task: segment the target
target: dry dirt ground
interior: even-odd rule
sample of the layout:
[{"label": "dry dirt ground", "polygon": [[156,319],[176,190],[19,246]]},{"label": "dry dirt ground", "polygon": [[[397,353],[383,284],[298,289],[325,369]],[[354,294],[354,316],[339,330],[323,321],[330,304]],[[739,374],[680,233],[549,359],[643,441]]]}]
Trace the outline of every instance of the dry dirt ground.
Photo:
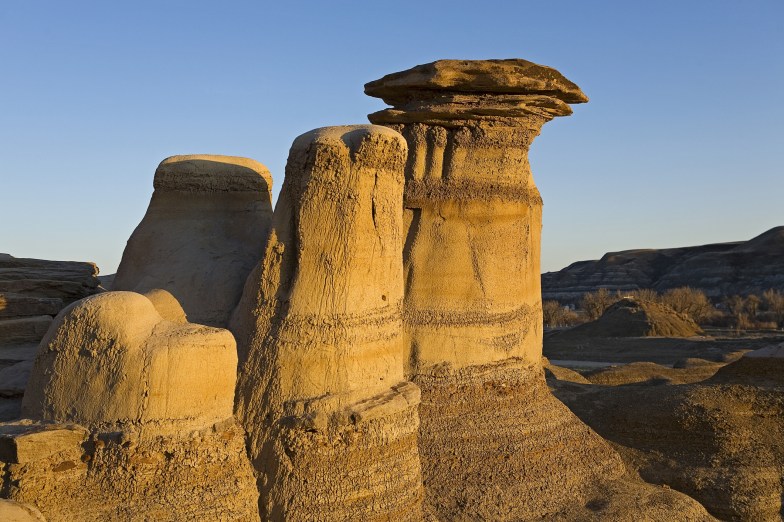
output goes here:
[{"label": "dry dirt ground", "polygon": [[784,333],[756,334],[745,336],[735,336],[731,330],[721,332],[717,331],[713,335],[687,338],[653,337],[599,338],[595,337],[574,338],[563,334],[559,331],[546,332],[544,338],[544,355],[549,359],[555,361],[575,361],[575,364],[563,365],[569,367],[588,367],[597,365],[577,363],[606,362],[612,364],[623,364],[635,362],[650,362],[670,366],[690,358],[725,363],[736,359],[745,352],[784,342]]},{"label": "dry dirt ground", "polygon": [[[546,370],[550,388],[575,414],[616,447],[628,467],[649,483],[666,485],[687,494],[702,503],[711,514],[722,520],[755,521],[782,521],[784,517],[784,366],[772,359],[757,363],[741,355],[745,352],[782,344],[784,337],[780,334],[691,338],[629,338],[565,340],[552,333],[546,335],[544,351],[550,362]],[[560,361],[569,367],[558,366],[552,361]]]}]

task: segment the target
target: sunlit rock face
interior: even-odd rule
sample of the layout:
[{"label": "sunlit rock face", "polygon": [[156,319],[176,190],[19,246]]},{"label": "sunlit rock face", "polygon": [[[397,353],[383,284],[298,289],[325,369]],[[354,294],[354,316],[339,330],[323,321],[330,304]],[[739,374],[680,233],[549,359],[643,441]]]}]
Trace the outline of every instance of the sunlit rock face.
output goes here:
[{"label": "sunlit rock face", "polygon": [[180,303],[190,322],[212,326],[226,327],[232,311],[240,298],[245,280],[259,260],[265,244],[272,214],[271,199],[272,179],[266,167],[248,158],[214,155],[185,155],[166,158],[157,168],[154,179],[154,192],[145,216],[129,239],[112,286],[112,290],[125,290],[144,293],[154,289],[165,289]]},{"label": "sunlit rock face", "polygon": [[367,125],[316,129],[297,138],[290,151],[283,188],[275,210],[272,229],[263,260],[249,278],[231,324],[242,356],[248,354],[238,383],[237,414],[249,432],[249,453],[259,474],[261,517],[273,520],[420,520],[422,488],[417,443],[419,389],[404,378],[407,348],[403,334],[401,308],[403,292],[402,235],[403,172],[407,146],[401,135],[384,127]]},{"label": "sunlit rock face", "polygon": [[165,320],[147,297],[133,292],[106,292],[75,303],[59,314],[39,348],[22,405],[24,417],[61,423],[75,423],[105,432],[131,430],[147,435],[203,429],[231,417],[237,364],[235,342],[230,331],[187,323],[176,323]]},{"label": "sunlit rock face", "polygon": [[399,130],[409,143],[404,202],[407,233],[404,248],[405,283],[405,319],[412,345],[410,372],[414,374],[428,373],[445,364],[454,369],[515,358],[524,363],[537,363],[541,355],[540,246],[542,200],[532,178],[528,160],[528,148],[544,123],[555,117],[572,114],[568,104],[588,101],[578,87],[553,69],[521,60],[473,61],[443,60],[390,75],[366,85],[366,94],[382,98],[394,107],[372,114],[369,120]]},{"label": "sunlit rock face", "polygon": [[[542,330],[540,270],[541,199],[530,172],[527,150],[545,122],[571,114],[569,104],[588,101],[578,87],[553,69],[522,60],[459,61],[443,60],[386,76],[365,86],[366,94],[381,98],[393,107],[370,115],[370,121],[399,131],[410,145],[405,171],[403,260],[405,284],[403,315],[408,341],[407,376],[421,388],[419,447],[425,491],[424,509],[440,519],[519,520],[553,516],[567,511],[582,517],[574,509],[610,481],[615,481],[625,473],[619,455],[548,392],[541,366]],[[624,501],[607,501],[602,504],[612,511],[628,513],[638,509]],[[623,488],[643,491],[646,486],[625,484]],[[683,502],[699,514],[702,510],[687,499]]]},{"label": "sunlit rock face", "polygon": [[[72,304],[58,315],[40,345],[22,404],[23,419],[0,424],[0,477],[4,484],[16,484],[2,493],[14,500],[34,504],[49,520],[258,520],[257,493],[253,472],[244,445],[244,433],[233,417],[237,359],[235,340],[229,331],[185,322],[173,298],[159,291],[150,294],[153,300],[138,293],[121,291],[97,294]],[[177,322],[164,318],[159,310]]]}]

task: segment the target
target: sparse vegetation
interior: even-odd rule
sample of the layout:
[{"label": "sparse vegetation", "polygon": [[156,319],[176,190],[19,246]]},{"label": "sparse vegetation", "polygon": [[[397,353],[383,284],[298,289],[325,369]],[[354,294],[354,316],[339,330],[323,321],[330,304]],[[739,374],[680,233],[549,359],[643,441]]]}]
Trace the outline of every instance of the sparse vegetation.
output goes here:
[{"label": "sparse vegetation", "polygon": [[784,294],[777,290],[773,289],[769,289],[763,293],[763,302],[766,312],[770,315],[770,320],[776,323],[780,327],[784,327]]},{"label": "sparse vegetation", "polygon": [[594,292],[585,294],[580,302],[580,308],[585,311],[589,320],[593,320],[597,319],[603,314],[606,309],[619,300],[619,297],[612,294],[605,288],[601,288]]},{"label": "sparse vegetation", "polygon": [[715,308],[703,291],[686,287],[682,287],[668,290],[660,297],[660,302],[665,305],[669,306],[677,312],[682,313],[686,315],[699,324],[704,324],[716,314]]},{"label": "sparse vegetation", "polygon": [[584,319],[576,312],[554,300],[547,300],[542,303],[543,311],[543,321],[545,326],[551,328],[555,328],[575,325],[584,322]]},{"label": "sparse vegetation", "polygon": [[682,287],[667,290],[661,295],[653,289],[641,289],[630,291],[618,291],[612,292],[604,288],[584,294],[576,311],[564,307],[556,301],[546,301],[545,324],[552,327],[578,324],[584,320],[594,320],[599,318],[605,310],[624,297],[630,297],[643,302],[652,302],[668,306],[677,312],[686,315],[700,325],[719,327],[732,327],[739,330],[758,329],[775,329],[784,327],[784,293],[776,289],[769,289],[760,296],[754,294],[729,296],[720,300],[717,305],[701,290],[688,287]]}]

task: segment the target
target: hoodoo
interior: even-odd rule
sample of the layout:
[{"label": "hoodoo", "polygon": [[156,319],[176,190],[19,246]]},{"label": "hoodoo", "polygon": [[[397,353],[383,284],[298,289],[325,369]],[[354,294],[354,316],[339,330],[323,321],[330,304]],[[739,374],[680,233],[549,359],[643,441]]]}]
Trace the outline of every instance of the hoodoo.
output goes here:
[{"label": "hoodoo", "polygon": [[240,298],[245,280],[259,259],[265,244],[272,214],[271,195],[272,179],[266,167],[252,159],[214,155],[186,155],[167,158],[157,168],[154,179],[154,192],[145,216],[129,239],[112,286],[112,290],[126,290],[144,293],[156,289],[166,290],[181,304],[189,322],[213,326],[225,327],[232,311]]},{"label": "hoodoo", "polygon": [[[403,257],[405,280],[403,316],[409,342],[408,377],[421,387],[419,447],[425,491],[425,508],[444,520],[459,518],[497,520],[541,518],[565,512],[567,505],[582,505],[600,483],[619,478],[625,473],[619,455],[548,392],[541,365],[542,331],[540,272],[541,199],[530,172],[527,150],[543,125],[555,117],[572,114],[569,104],[587,102],[587,97],[559,72],[521,59],[476,61],[442,60],[386,76],[365,86],[365,92],[394,106],[368,116],[371,122],[398,130],[410,144],[405,173],[404,213],[405,233]],[[602,500],[608,511],[638,508]],[[575,518],[588,515],[572,511]]]},{"label": "hoodoo", "polygon": [[407,351],[402,333],[401,302],[403,291],[401,246],[402,240],[403,172],[407,146],[401,135],[382,126],[364,126],[320,128],[296,138],[290,150],[284,184],[274,213],[273,224],[264,258],[248,279],[243,297],[231,323],[242,353],[248,355],[238,383],[238,415],[249,433],[249,451],[259,475],[261,516],[266,520],[421,520],[421,478],[417,447],[419,389],[403,377]]}]

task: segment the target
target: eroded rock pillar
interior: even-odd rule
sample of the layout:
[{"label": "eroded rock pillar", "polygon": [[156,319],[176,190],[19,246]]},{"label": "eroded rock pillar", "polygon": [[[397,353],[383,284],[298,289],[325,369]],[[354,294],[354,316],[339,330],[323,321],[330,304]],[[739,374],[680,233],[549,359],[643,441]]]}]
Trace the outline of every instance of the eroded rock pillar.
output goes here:
[{"label": "eroded rock pillar", "polygon": [[247,359],[239,375],[237,412],[249,433],[249,450],[259,477],[261,513],[265,520],[420,520],[421,480],[417,443],[419,390],[403,376],[407,350],[402,331],[401,305],[403,285],[401,248],[403,184],[406,142],[398,133],[381,126],[364,126],[320,128],[298,137],[290,150],[284,184],[274,213],[273,224],[264,258],[249,278],[231,326]]},{"label": "eroded rock pillar", "polygon": [[266,167],[252,159],[217,155],[185,155],[169,157],[160,163],[154,177],[154,192],[145,216],[129,239],[111,289],[144,293],[156,289],[166,290],[178,300],[190,322],[212,326],[225,327],[241,295],[246,278],[258,262],[263,251],[272,216],[271,197],[272,178]]},{"label": "eroded rock pillar", "polygon": [[527,150],[545,122],[572,113],[569,104],[588,101],[578,87],[553,69],[522,60],[459,61],[443,60],[390,75],[366,85],[365,93],[382,99],[394,107],[369,115],[370,121],[399,131],[409,143],[404,200],[406,231],[403,247],[405,279],[404,321],[409,339],[408,376],[421,387],[419,448],[426,490],[425,505],[443,519],[461,518],[497,520],[535,518],[554,514],[566,500],[576,498],[599,477],[616,477],[623,473],[622,464],[610,447],[551,396],[541,370],[542,327],[540,273],[541,198],[532,178]]}]

